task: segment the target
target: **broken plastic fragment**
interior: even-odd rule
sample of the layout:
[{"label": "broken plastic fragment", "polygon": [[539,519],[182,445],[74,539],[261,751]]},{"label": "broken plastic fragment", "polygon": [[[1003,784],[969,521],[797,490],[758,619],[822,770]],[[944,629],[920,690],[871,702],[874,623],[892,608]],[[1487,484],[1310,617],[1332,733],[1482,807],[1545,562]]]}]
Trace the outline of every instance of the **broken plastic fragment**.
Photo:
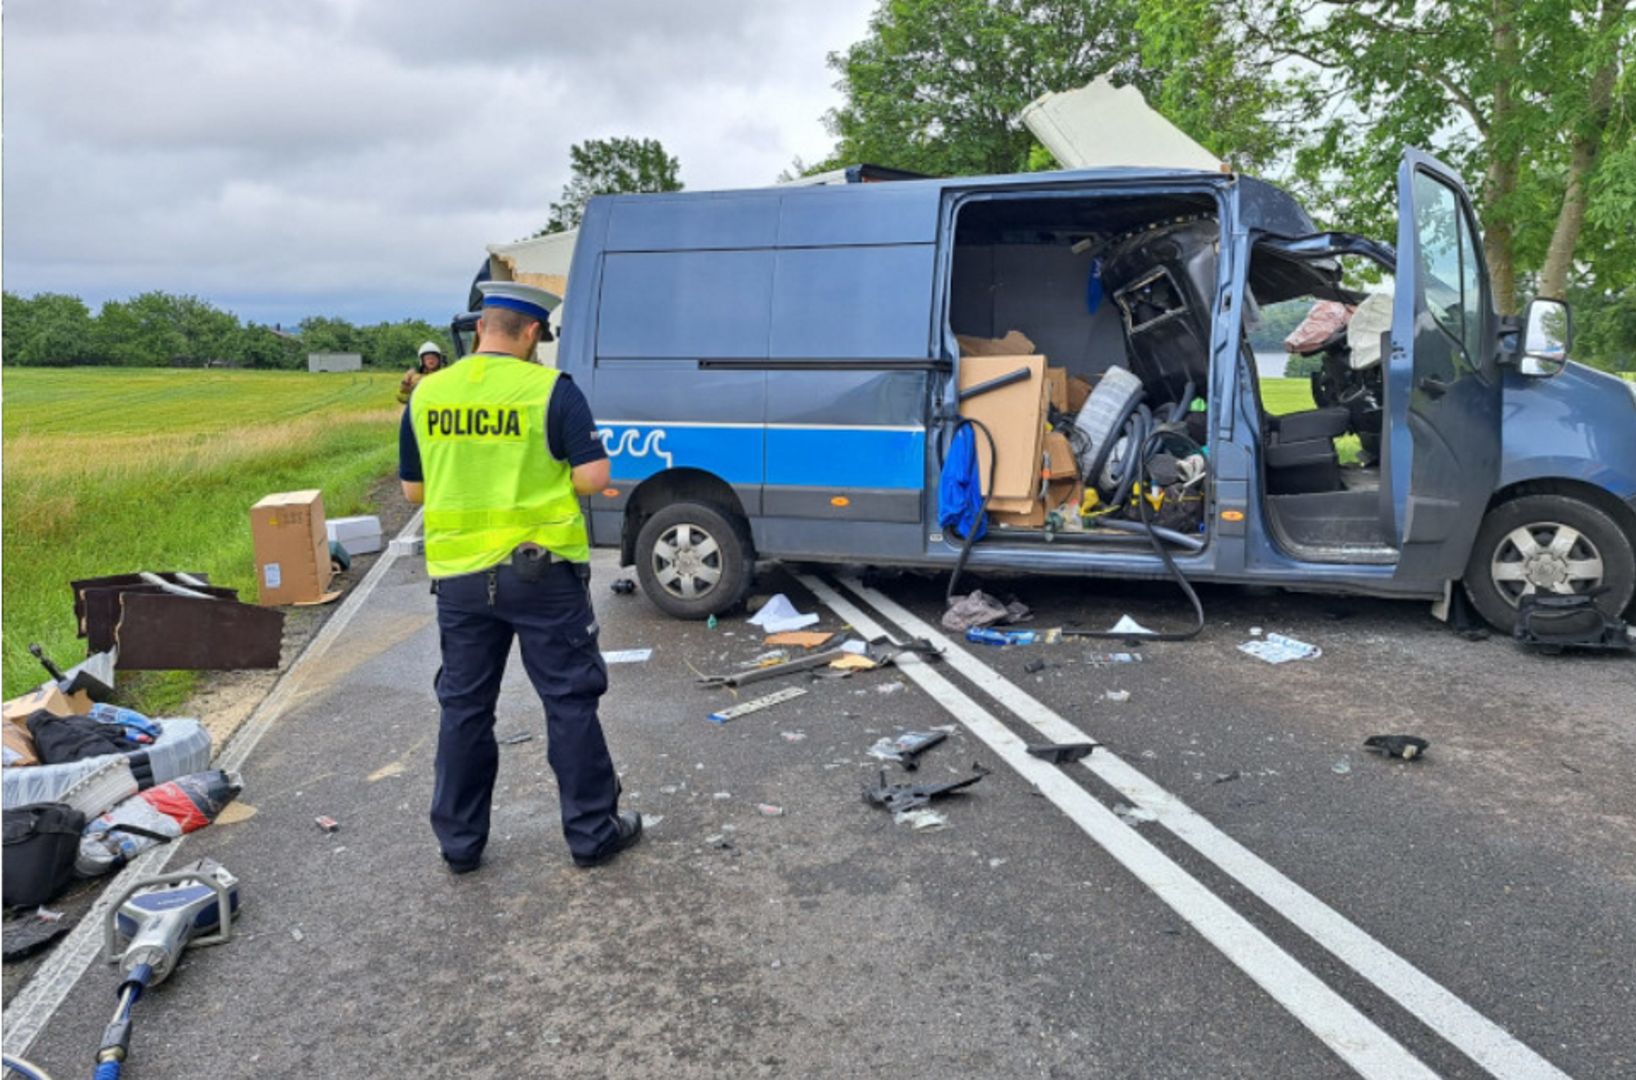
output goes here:
[{"label": "broken plastic fragment", "polygon": [[819,622],[819,616],[815,613],[804,614],[799,612],[785,594],[779,593],[774,596],[748,620],[751,625],[759,626],[770,633],[799,630]]},{"label": "broken plastic fragment", "polygon": [[1110,628],[1109,633],[1132,635],[1151,635],[1155,632],[1144,627],[1127,614],[1121,616],[1119,620]]},{"label": "broken plastic fragment", "polygon": [[1282,664],[1290,661],[1312,659],[1322,655],[1320,647],[1276,633],[1268,633],[1264,639],[1255,639],[1242,643],[1238,647],[1241,651],[1272,664]]},{"label": "broken plastic fragment", "polygon": [[775,817],[784,816],[785,810],[780,806],[764,803],[758,803],[756,809],[762,816]]},{"label": "broken plastic fragment", "polygon": [[1115,703],[1123,703],[1129,701],[1131,695],[1128,690],[1110,690],[1105,692],[1104,696],[1106,700]]},{"label": "broken plastic fragment", "polygon": [[894,814],[895,823],[911,825],[913,831],[923,831],[947,827],[948,818],[940,812],[924,807],[901,811]]}]

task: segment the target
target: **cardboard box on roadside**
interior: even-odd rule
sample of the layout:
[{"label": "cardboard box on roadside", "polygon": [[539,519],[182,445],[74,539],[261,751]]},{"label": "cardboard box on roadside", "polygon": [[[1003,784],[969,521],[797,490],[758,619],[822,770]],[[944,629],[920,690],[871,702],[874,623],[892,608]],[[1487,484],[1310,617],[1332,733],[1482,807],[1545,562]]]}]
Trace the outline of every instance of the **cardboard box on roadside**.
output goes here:
[{"label": "cardboard box on roadside", "polygon": [[48,680],[34,691],[5,702],[0,707],[0,720],[21,723],[34,712],[44,710],[56,716],[84,715],[90,712],[93,703],[86,691],[79,691],[71,695],[65,695],[54,681]]},{"label": "cardboard box on roadside", "polygon": [[263,606],[322,603],[335,597],[327,592],[332,575],[324,510],[321,492],[316,490],[269,494],[251,508],[250,515],[258,585],[258,603]]},{"label": "cardboard box on roadside", "polygon": [[329,519],[326,524],[328,541],[339,543],[351,556],[374,553],[383,549],[381,520],[376,516],[369,515]]}]

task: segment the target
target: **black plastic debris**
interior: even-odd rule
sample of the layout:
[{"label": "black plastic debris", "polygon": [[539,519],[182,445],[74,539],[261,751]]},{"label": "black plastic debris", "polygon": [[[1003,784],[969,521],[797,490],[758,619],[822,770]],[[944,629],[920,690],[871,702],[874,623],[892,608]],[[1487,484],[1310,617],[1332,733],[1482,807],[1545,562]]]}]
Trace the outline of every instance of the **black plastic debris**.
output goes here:
[{"label": "black plastic debris", "polygon": [[501,737],[496,741],[501,745],[515,745],[532,741],[534,737],[533,733],[525,732],[520,732]]},{"label": "black plastic debris", "polygon": [[973,775],[956,780],[938,784],[888,784],[884,769],[880,772],[878,785],[864,788],[863,795],[866,802],[894,813],[910,810],[926,805],[932,800],[968,788],[990,774],[991,770],[979,764],[973,764]]},{"label": "black plastic debris", "polygon": [[118,653],[112,650],[94,654],[65,672],[59,668],[37,643],[31,643],[28,649],[55,681],[62,694],[69,695],[83,691],[95,702],[107,702],[114,696],[115,667]]},{"label": "black plastic debris", "polygon": [[1425,738],[1409,735],[1378,735],[1364,739],[1364,746],[1371,751],[1390,757],[1394,757],[1406,760],[1415,760],[1424,755],[1430,744]]},{"label": "black plastic debris", "polygon": [[1604,614],[1596,605],[1596,600],[1606,587],[1579,594],[1530,593],[1519,598],[1514,635],[1519,643],[1546,653],[1557,653],[1569,649],[1596,651],[1630,651],[1633,646],[1627,625],[1620,619]]},{"label": "black plastic debris", "polygon": [[1030,744],[1026,747],[1028,754],[1056,764],[1064,764],[1078,761],[1092,753],[1098,744],[1090,742]]},{"label": "black plastic debris", "polygon": [[945,741],[949,733],[940,731],[908,731],[894,738],[882,738],[870,749],[871,756],[899,762],[905,771],[914,771],[918,769],[920,755]]},{"label": "black plastic debris", "polygon": [[620,595],[630,595],[634,593],[636,589],[636,583],[631,578],[620,578],[610,582],[610,588],[613,593]]}]

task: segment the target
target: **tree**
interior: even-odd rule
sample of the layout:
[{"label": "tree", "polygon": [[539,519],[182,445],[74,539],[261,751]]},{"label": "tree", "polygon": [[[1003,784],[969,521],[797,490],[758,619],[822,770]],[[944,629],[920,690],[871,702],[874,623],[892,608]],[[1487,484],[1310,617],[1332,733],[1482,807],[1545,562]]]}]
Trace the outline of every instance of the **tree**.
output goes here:
[{"label": "tree", "polygon": [[3,297],[4,351],[6,362],[19,365],[50,365],[98,362],[100,358],[94,317],[80,298],[63,294],[43,293],[27,299],[7,291]]},{"label": "tree", "polygon": [[1428,148],[1462,172],[1477,197],[1497,306],[1515,312],[1526,291],[1564,297],[1576,284],[1615,289],[1636,273],[1636,245],[1627,226],[1636,208],[1636,12],[1625,0],[1491,0],[1485,3],[1432,3],[1425,0],[1230,0],[1225,12],[1262,63],[1298,65],[1320,128],[1294,156],[1296,175],[1332,210],[1387,236],[1396,215],[1393,185],[1398,148],[1411,144]]},{"label": "tree", "polygon": [[678,158],[668,156],[658,139],[621,138],[591,139],[570,148],[572,175],[559,201],[551,204],[549,221],[537,236],[578,227],[587,203],[593,196],[611,194],[678,191],[684,187],[680,180]]},{"label": "tree", "polygon": [[1025,106],[1044,93],[1074,89],[1105,73],[1120,84],[1135,84],[1159,109],[1209,149],[1250,167],[1270,159],[1288,140],[1272,107],[1278,87],[1267,73],[1243,64],[1239,46],[1211,0],[1185,0],[1169,5],[1143,4],[1136,0],[883,0],[864,39],[829,58],[846,101],[825,118],[838,144],[832,159],[811,167],[810,172],[864,161],[940,175],[997,174],[1053,166],[1017,118]]}]

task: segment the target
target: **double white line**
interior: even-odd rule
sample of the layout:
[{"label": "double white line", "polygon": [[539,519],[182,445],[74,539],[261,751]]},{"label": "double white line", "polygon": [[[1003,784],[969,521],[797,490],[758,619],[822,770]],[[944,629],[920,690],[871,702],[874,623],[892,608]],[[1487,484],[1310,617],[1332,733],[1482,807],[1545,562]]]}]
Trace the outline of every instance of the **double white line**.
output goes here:
[{"label": "double white line", "polygon": [[[1124,822],[1059,767],[1027,755],[1024,740],[941,674],[908,653],[895,662],[915,682],[1068,816],[1095,841],[1363,1077],[1386,1079],[1436,1077],[1433,1071],[1261,931]],[[1225,833],[1128,763],[1102,748],[1079,763],[1138,807],[1155,813],[1158,822],[1492,1075],[1503,1080],[1562,1080],[1566,1074]],[[944,646],[946,663],[1050,742],[1085,742],[1086,734],[882,593],[843,577],[844,588],[907,633]],[[816,576],[800,575],[800,581],[837,614],[868,638],[887,632],[877,620]]]}]

